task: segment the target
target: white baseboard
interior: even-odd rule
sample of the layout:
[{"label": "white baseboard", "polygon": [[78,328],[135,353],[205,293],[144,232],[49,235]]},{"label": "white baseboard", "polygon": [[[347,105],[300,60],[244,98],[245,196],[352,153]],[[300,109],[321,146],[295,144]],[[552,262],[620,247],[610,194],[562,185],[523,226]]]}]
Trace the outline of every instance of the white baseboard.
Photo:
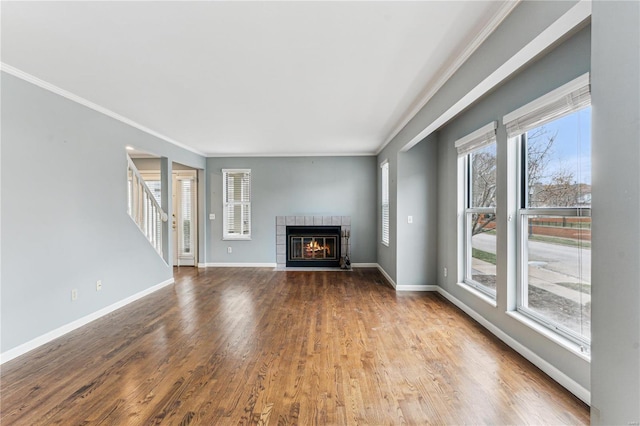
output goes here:
[{"label": "white baseboard", "polygon": [[380,266],[376,263],[353,263],[351,264],[352,268],[377,268]]},{"label": "white baseboard", "polygon": [[173,277],[165,281],[144,290],[99,310],[65,325],[53,330],[27,342],[5,352],[0,355],[0,364],[7,362],[32,350],[85,325],[112,312],[175,282]]},{"label": "white baseboard", "polygon": [[436,286],[436,291],[475,320],[510,347],[539,368],[550,377],[568,390],[588,405],[590,405],[590,392],[554,366],[514,339],[487,320],[481,315],[439,286]]},{"label": "white baseboard", "polygon": [[277,267],[277,263],[246,263],[239,262],[235,263],[199,263],[197,268],[216,267],[232,267],[245,268],[254,267],[259,268],[257,267],[264,268],[273,268]]},{"label": "white baseboard", "polygon": [[[239,263],[198,263],[197,268],[216,267],[263,267],[276,268],[278,264],[274,263],[243,263],[237,262]],[[351,263],[352,268],[377,268],[380,266],[376,263]]]},{"label": "white baseboard", "polygon": [[379,264],[375,264],[378,269],[387,280],[392,286],[395,289],[397,289],[397,286],[393,279],[390,276]]},{"label": "white baseboard", "polygon": [[438,291],[438,286],[434,285],[398,285],[395,287],[397,292],[398,291],[423,291],[421,292],[428,291],[426,292]]}]

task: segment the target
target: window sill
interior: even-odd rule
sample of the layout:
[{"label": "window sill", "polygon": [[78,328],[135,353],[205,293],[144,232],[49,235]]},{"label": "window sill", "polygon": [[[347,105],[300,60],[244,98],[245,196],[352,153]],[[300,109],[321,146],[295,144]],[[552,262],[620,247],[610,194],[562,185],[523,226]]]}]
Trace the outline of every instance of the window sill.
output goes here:
[{"label": "window sill", "polygon": [[486,294],[463,282],[457,282],[456,284],[463,289],[477,297],[481,300],[495,308],[497,307],[497,303],[496,299],[492,298]]},{"label": "window sill", "polygon": [[591,362],[591,358],[589,354],[582,351],[580,345],[554,332],[548,328],[520,313],[516,311],[507,311],[506,314],[521,323],[550,340],[556,344],[571,352],[587,362]]}]

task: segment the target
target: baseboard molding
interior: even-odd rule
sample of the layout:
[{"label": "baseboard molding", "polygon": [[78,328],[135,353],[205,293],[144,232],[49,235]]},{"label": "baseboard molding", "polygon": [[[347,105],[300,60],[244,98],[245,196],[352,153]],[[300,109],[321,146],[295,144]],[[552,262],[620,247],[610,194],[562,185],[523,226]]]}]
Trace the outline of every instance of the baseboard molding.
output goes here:
[{"label": "baseboard molding", "polygon": [[235,263],[199,263],[197,268],[216,267],[232,267],[245,268],[254,267],[259,268],[257,267],[264,268],[274,268],[278,267],[276,263],[248,263],[239,262]]},{"label": "baseboard molding", "polygon": [[169,279],[126,298],[81,318],[44,334],[27,342],[5,352],[0,355],[0,365],[18,357],[47,343],[85,325],[110,313],[150,294],[164,287],[174,283],[174,278]]},{"label": "baseboard molding", "polygon": [[438,286],[434,285],[397,285],[396,287],[396,291],[416,291],[429,292],[438,291]]},{"label": "baseboard molding", "polygon": [[531,350],[514,339],[487,320],[481,315],[439,286],[435,286],[438,293],[462,310],[510,347],[543,371],[550,377],[568,390],[588,405],[590,405],[590,392],[547,361],[543,359]]},{"label": "baseboard molding", "polygon": [[376,264],[377,269],[380,271],[385,278],[391,285],[395,290],[397,287],[396,283],[394,281],[388,273],[378,264]]},{"label": "baseboard molding", "polygon": [[[215,267],[263,267],[276,268],[278,264],[274,263],[243,263],[240,262],[236,263],[198,263],[197,268]],[[375,263],[352,263],[352,268],[377,268],[379,264]]]}]

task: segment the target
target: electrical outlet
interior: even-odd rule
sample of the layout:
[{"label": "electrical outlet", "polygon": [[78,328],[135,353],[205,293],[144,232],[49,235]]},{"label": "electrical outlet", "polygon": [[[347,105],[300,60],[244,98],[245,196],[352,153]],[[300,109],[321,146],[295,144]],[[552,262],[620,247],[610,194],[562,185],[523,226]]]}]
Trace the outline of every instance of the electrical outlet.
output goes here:
[{"label": "electrical outlet", "polygon": [[99,279],[96,283],[96,291],[100,291],[102,288],[102,281],[100,280]]},{"label": "electrical outlet", "polygon": [[71,300],[74,301],[78,299],[78,290],[76,289],[72,289],[71,294]]},{"label": "electrical outlet", "polygon": [[407,218],[408,224],[412,224],[413,222],[413,216],[408,216],[408,220]]},{"label": "electrical outlet", "polygon": [[209,219],[211,220],[215,220],[215,214],[211,213],[210,215],[209,213]]},{"label": "electrical outlet", "polygon": [[228,247],[227,249],[227,253],[230,254],[232,253],[232,247]]},{"label": "electrical outlet", "polygon": [[448,275],[448,271],[446,267],[444,267],[443,270],[444,277],[447,277]]}]

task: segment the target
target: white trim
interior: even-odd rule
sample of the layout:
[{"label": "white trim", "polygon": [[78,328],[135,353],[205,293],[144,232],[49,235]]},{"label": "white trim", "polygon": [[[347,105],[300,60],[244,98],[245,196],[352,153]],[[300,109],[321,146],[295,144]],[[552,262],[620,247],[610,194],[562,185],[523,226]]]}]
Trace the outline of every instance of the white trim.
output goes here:
[{"label": "white trim", "polygon": [[550,377],[568,390],[588,405],[590,405],[590,391],[585,388],[548,362],[504,332],[468,306],[459,300],[438,285],[437,292],[459,308],[510,347],[539,368]]},{"label": "white trim", "polygon": [[352,263],[351,266],[353,268],[379,268],[379,265],[376,263]]},{"label": "white trim", "polygon": [[348,157],[371,156],[375,156],[379,153],[375,151],[357,152],[283,152],[269,153],[265,152],[239,153],[226,153],[206,152],[206,157],[227,158],[263,157]]},{"label": "white trim", "polygon": [[[582,0],[573,7],[526,45],[518,52],[505,62],[447,110],[438,117],[422,131],[420,132],[401,148],[401,152],[406,152],[457,115],[474,102],[504,81],[544,51],[581,24],[591,16],[591,0]],[[382,151],[386,144],[378,152]]]},{"label": "white trim", "polygon": [[376,264],[378,269],[387,280],[392,286],[395,290],[397,287],[397,286],[393,279],[390,276],[379,264]]},{"label": "white trim", "polygon": [[547,328],[539,322],[526,316],[519,312],[515,311],[506,311],[505,314],[530,328],[540,334],[552,341],[554,343],[561,346],[570,351],[577,356],[588,362],[591,362],[591,358],[580,350],[580,345]]},{"label": "white trim", "polygon": [[223,263],[218,263],[214,262],[212,263],[199,263],[197,268],[218,267],[228,267],[249,268],[253,267],[258,268],[273,268],[277,267],[277,263],[245,263],[239,262],[231,263],[233,262]]},{"label": "white trim", "polygon": [[46,333],[1,354],[0,355],[0,365],[37,348],[49,342],[83,326],[152,293],[159,290],[164,287],[174,283],[174,277],[139,292],[115,303]]},{"label": "white trim", "polygon": [[438,287],[437,285],[397,285],[396,288],[395,288],[397,292],[404,291],[411,291],[430,292],[437,291]]},{"label": "white trim", "polygon": [[498,123],[497,121],[493,121],[469,134],[455,141],[454,145],[458,152],[474,150],[490,143],[490,141],[495,141],[496,137],[496,131]]},{"label": "white trim", "polygon": [[[198,263],[197,268],[216,267],[270,267],[277,268],[277,263]],[[379,268],[379,265],[376,263],[352,263],[351,266],[353,268]],[[340,268],[326,268],[333,270],[333,269],[337,270]],[[305,268],[310,270],[313,268]]]},{"label": "white trim", "polygon": [[456,285],[475,296],[486,303],[495,308],[497,307],[497,300],[482,292],[468,284],[463,282],[457,282]]},{"label": "white trim", "polygon": [[202,156],[206,156],[206,154],[191,147],[170,138],[151,129],[101,106],[52,84],[38,78],[5,63],[0,62],[0,70],[63,97],[121,122],[165,141],[176,146]]},{"label": "white trim", "polygon": [[414,105],[401,119],[376,152],[377,156],[393,139],[404,128],[455,73],[499,26],[520,2],[520,0],[514,1],[507,1],[503,3],[498,11],[486,25],[477,34],[466,46],[462,53],[447,64],[442,67],[438,77],[428,84],[422,95],[414,104]]},{"label": "white trim", "polygon": [[510,122],[537,110],[549,104],[559,100],[579,89],[590,84],[590,73],[588,72],[571,81],[513,111],[505,115],[502,120],[503,126]]}]

